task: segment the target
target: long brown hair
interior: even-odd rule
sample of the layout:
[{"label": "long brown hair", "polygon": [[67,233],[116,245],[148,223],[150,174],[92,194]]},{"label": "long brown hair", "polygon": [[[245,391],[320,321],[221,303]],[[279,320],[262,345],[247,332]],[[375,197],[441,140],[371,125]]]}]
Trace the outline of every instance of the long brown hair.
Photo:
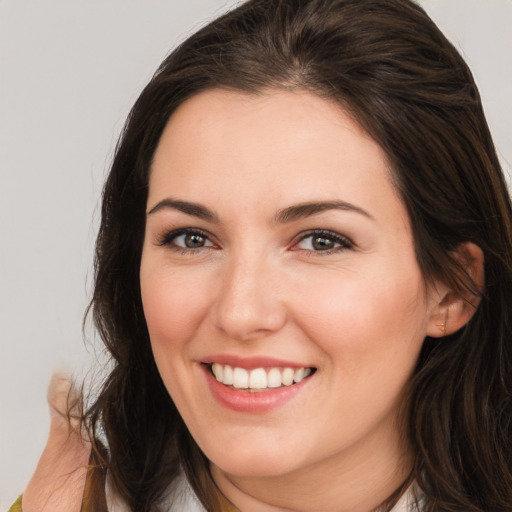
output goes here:
[{"label": "long brown hair", "polygon": [[437,340],[426,338],[410,387],[405,423],[416,456],[411,475],[422,489],[425,511],[512,511],[512,324],[512,242],[510,201],[473,78],[463,59],[419,6],[408,0],[250,0],[200,30],[169,55],[142,93],[128,117],[104,190],[101,225],[97,241],[95,287],[91,306],[95,324],[113,360],[113,368],[84,419],[94,437],[106,440],[108,455],[100,459],[107,466],[114,487],[134,511],[155,511],[164,493],[182,470],[207,510],[218,511],[222,500],[210,479],[207,460],[193,440],[160,379],[153,357],[141,303],[139,275],[150,164],[164,127],[175,109],[190,97],[210,88],[224,88],[257,94],[268,88],[302,89],[340,103],[384,149],[393,165],[395,183],[407,208],[413,228],[417,259],[426,279],[440,279],[460,290],[475,287],[461,270],[453,251],[467,240],[481,247],[485,256],[485,286],[479,308],[467,326],[451,336]]}]

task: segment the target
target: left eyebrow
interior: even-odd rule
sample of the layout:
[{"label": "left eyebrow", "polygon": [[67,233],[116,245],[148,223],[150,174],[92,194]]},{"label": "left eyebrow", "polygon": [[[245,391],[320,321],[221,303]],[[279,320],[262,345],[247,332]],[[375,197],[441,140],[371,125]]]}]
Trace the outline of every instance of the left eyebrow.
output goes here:
[{"label": "left eyebrow", "polygon": [[291,222],[317,214],[329,210],[341,210],[354,212],[362,215],[372,220],[375,220],[368,212],[361,208],[345,201],[337,200],[332,201],[328,201],[310,202],[302,203],[288,207],[278,212],[275,217],[275,221],[278,223],[286,223]]}]

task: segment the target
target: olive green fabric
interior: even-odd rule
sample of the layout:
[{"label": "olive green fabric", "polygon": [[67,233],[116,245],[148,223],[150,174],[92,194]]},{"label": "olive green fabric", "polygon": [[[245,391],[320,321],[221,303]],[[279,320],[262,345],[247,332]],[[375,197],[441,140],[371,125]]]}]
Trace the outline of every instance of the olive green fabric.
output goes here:
[{"label": "olive green fabric", "polygon": [[21,505],[22,501],[22,497],[20,494],[20,496],[17,500],[11,507],[8,512],[22,512],[22,508]]}]

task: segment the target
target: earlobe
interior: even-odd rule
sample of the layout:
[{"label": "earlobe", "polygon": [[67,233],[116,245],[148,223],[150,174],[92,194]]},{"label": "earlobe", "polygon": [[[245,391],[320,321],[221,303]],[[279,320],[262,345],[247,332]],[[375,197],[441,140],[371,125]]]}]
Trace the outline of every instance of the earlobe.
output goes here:
[{"label": "earlobe", "polygon": [[479,305],[484,285],[484,256],[481,248],[470,242],[466,242],[458,247],[455,255],[467,280],[470,279],[466,286],[456,290],[443,285],[438,287],[437,298],[433,307],[427,331],[427,335],[431,337],[443,337],[454,333],[469,322]]}]

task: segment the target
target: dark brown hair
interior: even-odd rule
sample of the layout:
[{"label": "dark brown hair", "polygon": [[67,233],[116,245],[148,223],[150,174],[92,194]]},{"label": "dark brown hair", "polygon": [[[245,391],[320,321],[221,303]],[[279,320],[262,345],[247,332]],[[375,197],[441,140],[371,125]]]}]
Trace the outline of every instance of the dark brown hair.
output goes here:
[{"label": "dark brown hair", "polygon": [[476,288],[461,269],[453,251],[467,240],[481,247],[485,256],[485,286],[478,309],[466,328],[439,340],[426,338],[410,388],[405,423],[416,456],[411,475],[423,490],[425,511],[512,511],[511,338],[512,272],[511,204],[474,81],[463,59],[419,6],[408,0],[250,0],[200,30],[168,56],[138,99],[126,123],[104,190],[101,225],[97,241],[95,290],[91,306],[94,320],[113,361],[113,369],[85,417],[93,436],[106,439],[109,455],[97,458],[107,465],[115,489],[136,511],[155,511],[164,492],[182,470],[208,511],[218,511],[222,500],[212,484],[207,459],[194,442],[160,379],[153,357],[141,303],[139,269],[144,232],[149,169],[163,129],[175,109],[194,94],[217,87],[257,94],[268,88],[300,89],[340,103],[383,148],[393,165],[395,183],[406,206],[413,229],[418,262],[426,279],[440,279],[459,290]]}]

